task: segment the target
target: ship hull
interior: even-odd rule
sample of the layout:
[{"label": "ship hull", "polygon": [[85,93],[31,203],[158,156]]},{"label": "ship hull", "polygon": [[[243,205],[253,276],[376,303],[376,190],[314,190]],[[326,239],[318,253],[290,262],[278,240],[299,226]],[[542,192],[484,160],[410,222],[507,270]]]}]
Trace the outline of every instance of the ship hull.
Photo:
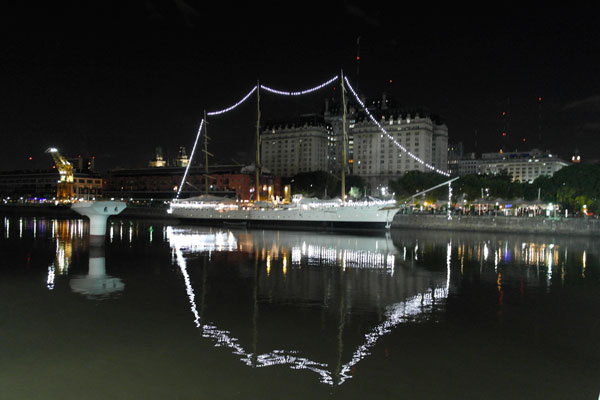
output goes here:
[{"label": "ship hull", "polygon": [[299,208],[289,209],[250,209],[218,210],[210,208],[193,208],[181,204],[171,208],[171,215],[177,218],[196,223],[222,226],[271,227],[290,229],[301,229],[310,228],[324,230],[380,230],[389,229],[393,217],[397,210],[380,206],[350,207],[340,207],[320,209],[303,209]]}]

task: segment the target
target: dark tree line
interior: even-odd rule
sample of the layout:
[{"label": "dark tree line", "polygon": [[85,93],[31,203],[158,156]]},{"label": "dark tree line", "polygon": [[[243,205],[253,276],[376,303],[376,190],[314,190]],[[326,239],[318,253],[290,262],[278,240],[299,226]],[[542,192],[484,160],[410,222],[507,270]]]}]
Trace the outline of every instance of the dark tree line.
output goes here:
[{"label": "dark tree line", "polygon": [[[600,213],[600,165],[592,165],[576,164],[561,169],[551,177],[541,176],[532,183],[511,182],[510,176],[505,174],[492,176],[474,175],[467,175],[452,183],[454,199],[463,196],[469,201],[473,201],[483,196],[493,198],[535,200],[539,195],[540,200],[559,204],[564,208],[575,211],[580,210],[585,204],[589,212]],[[390,187],[395,194],[397,199],[402,200],[422,191],[448,180],[448,178],[435,173],[427,173],[411,170],[398,179],[390,182]],[[448,192],[447,186],[426,194],[426,200],[434,200],[447,198]]]}]

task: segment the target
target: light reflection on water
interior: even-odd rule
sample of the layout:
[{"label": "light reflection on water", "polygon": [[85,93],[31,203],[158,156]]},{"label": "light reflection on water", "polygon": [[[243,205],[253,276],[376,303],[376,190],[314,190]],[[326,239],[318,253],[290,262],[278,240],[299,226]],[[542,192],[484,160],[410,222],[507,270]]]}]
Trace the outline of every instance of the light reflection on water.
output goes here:
[{"label": "light reflection on water", "polygon": [[[362,236],[280,231],[253,231],[185,226],[171,226],[149,221],[110,220],[106,248],[90,249],[86,242],[87,224],[80,220],[4,218],[2,237],[4,245],[34,249],[53,255],[46,264],[36,264],[35,252],[27,251],[25,266],[43,271],[44,279],[37,284],[49,294],[70,292],[79,298],[105,304],[125,302],[128,293],[137,294],[146,290],[138,281],[148,282],[150,271],[134,264],[136,258],[159,259],[167,253],[171,263],[156,263],[162,279],[152,282],[169,296],[184,296],[186,303],[182,316],[204,341],[233,356],[250,370],[281,366],[299,374],[310,373],[321,386],[340,388],[360,379],[361,364],[373,365],[379,347],[385,342],[385,355],[404,325],[445,326],[465,307],[471,312],[481,312],[483,321],[509,321],[509,316],[519,315],[516,306],[528,306],[527,296],[536,296],[535,304],[545,301],[540,293],[563,295],[564,290],[583,285],[598,289],[599,271],[596,249],[587,241],[567,238],[422,232],[393,232],[387,236]],[[321,343],[306,342],[301,332],[316,331]],[[590,334],[598,331],[590,320],[577,316]],[[485,300],[469,297],[475,284],[479,293],[487,289]],[[296,318],[306,323],[295,330],[284,325]],[[246,310],[248,315],[239,320],[240,310]],[[591,351],[592,360],[598,355],[600,351]],[[549,327],[555,322],[550,320],[542,326]],[[4,276],[12,271],[4,267]]]},{"label": "light reflection on water", "polygon": [[266,253],[267,272],[269,276],[271,257],[281,258],[283,275],[287,274],[288,256],[292,254],[292,266],[311,265],[338,265],[345,271],[350,268],[383,270],[392,275],[394,269],[395,249],[389,238],[319,236],[294,232],[263,232],[259,235],[243,233],[236,235],[231,231],[209,231],[198,229],[167,227],[167,237],[184,278],[195,325],[203,331],[203,337],[214,340],[217,346],[229,347],[247,365],[253,367],[264,367],[276,365],[286,365],[295,370],[309,369],[320,375],[320,382],[332,385],[341,385],[348,379],[352,378],[351,371],[354,366],[370,354],[371,349],[381,337],[389,333],[396,325],[413,319],[436,302],[440,302],[447,296],[450,277],[446,276],[446,286],[424,288],[423,292],[402,301],[388,305],[384,313],[385,321],[372,328],[365,336],[364,341],[354,351],[349,361],[333,370],[328,364],[299,356],[300,350],[283,350],[275,349],[268,353],[256,354],[243,348],[231,332],[221,329],[209,322],[204,323],[198,314],[194,291],[188,275],[185,256],[193,256],[205,251],[240,251]]}]

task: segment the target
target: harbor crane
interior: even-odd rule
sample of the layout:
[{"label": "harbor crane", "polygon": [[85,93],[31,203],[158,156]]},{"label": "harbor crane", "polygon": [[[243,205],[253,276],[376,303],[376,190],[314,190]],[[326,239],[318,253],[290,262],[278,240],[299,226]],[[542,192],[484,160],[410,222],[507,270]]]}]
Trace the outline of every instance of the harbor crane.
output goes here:
[{"label": "harbor crane", "polygon": [[57,184],[57,201],[70,201],[74,194],[74,182],[73,165],[63,156],[60,153],[56,148],[51,147],[46,150],[45,153],[49,153],[53,159],[60,176],[60,178]]}]

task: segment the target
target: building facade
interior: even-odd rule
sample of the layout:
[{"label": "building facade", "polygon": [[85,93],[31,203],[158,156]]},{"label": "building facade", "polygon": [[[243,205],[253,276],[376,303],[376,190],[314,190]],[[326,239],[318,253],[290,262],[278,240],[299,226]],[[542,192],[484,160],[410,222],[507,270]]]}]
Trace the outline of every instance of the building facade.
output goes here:
[{"label": "building facade", "polygon": [[297,121],[285,123],[270,123],[261,134],[261,165],[277,176],[290,177],[303,172],[327,171],[332,142],[332,126],[325,123],[323,119],[316,116],[310,116]]},{"label": "building facade", "polygon": [[[0,172],[0,195],[4,198],[31,200],[38,200],[43,199],[49,201],[57,199],[58,184],[60,177],[59,172],[55,169],[49,170],[21,171],[10,171]],[[73,183],[69,187],[69,192],[68,197],[72,199],[92,199],[101,197],[103,190],[103,180],[98,174],[92,173],[85,173],[75,172],[73,176]]]},{"label": "building facade", "polygon": [[[109,171],[104,188],[104,195],[108,198],[118,198],[140,200],[169,200],[174,198],[178,190],[185,171],[184,167],[169,167],[155,168],[126,169]],[[215,166],[210,168],[208,181],[209,187],[205,190],[205,172],[204,167],[192,166],[189,170],[187,178],[187,184],[181,189],[180,198],[184,198],[201,195],[207,192],[211,195],[230,197],[242,201],[248,201],[255,199],[255,174],[242,171],[241,167],[223,166]],[[281,179],[268,174],[262,174],[259,189],[262,200],[271,196],[275,198],[281,195]]]},{"label": "building facade", "polygon": [[364,115],[358,115],[350,126],[350,131],[353,138],[353,173],[362,177],[366,180],[371,189],[371,193],[375,193],[388,185],[389,180],[398,178],[408,171],[416,170],[426,172],[432,172],[424,164],[407,155],[395,142],[399,144],[425,163],[446,172],[448,165],[448,130],[445,124],[441,123],[436,117],[423,110],[409,112],[405,110],[393,109],[379,109],[371,111],[372,115],[379,117],[379,122],[391,137],[388,137]]},{"label": "building facade", "polygon": [[478,163],[478,174],[485,175],[496,175],[505,173],[510,176],[512,181],[525,182],[531,183],[536,179],[541,176],[551,177],[554,173],[570,164],[552,154],[539,151],[541,150],[534,149],[530,151],[519,152],[483,153]]},{"label": "building facade", "polygon": [[470,153],[466,153],[457,163],[457,167],[455,175],[462,176],[473,174],[479,174],[479,168],[480,160],[476,159],[475,153]]}]

